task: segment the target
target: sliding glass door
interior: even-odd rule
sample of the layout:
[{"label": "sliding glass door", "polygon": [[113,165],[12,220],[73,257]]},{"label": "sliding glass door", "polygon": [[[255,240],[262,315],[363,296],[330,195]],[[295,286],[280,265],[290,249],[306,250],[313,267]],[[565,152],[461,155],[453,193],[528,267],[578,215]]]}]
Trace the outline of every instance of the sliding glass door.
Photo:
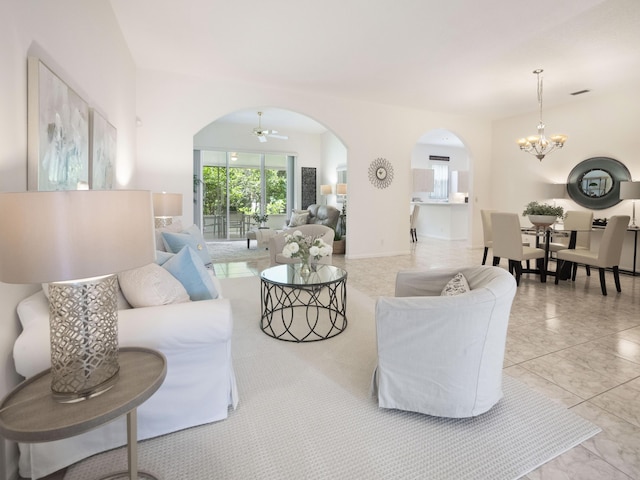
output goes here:
[{"label": "sliding glass door", "polygon": [[256,226],[254,215],[268,215],[272,217],[285,216],[288,202],[288,163],[294,159],[282,154],[269,154],[238,152],[200,151],[202,170],[202,222],[203,232],[207,240],[222,240],[245,239],[247,231]]}]

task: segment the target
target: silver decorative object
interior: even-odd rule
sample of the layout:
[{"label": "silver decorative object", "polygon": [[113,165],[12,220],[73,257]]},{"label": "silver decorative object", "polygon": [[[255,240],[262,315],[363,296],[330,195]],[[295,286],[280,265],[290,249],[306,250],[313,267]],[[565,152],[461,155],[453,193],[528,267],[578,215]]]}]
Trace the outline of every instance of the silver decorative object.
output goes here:
[{"label": "silver decorative object", "polygon": [[49,284],[52,390],[54,398],[61,402],[74,402],[100,394],[115,384],[119,372],[118,355],[117,304],[117,278],[114,274],[96,279],[80,282],[58,282]]}]

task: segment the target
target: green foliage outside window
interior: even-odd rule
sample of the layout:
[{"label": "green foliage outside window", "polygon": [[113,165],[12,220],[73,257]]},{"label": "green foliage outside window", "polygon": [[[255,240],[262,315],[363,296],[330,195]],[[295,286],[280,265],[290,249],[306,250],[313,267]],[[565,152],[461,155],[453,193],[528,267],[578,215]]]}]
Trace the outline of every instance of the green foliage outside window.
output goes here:
[{"label": "green foliage outside window", "polygon": [[[251,168],[229,168],[229,212],[238,212],[250,215],[260,210],[261,196],[260,170]],[[226,191],[227,167],[209,166],[203,168],[203,215],[226,215]],[[265,212],[271,215],[286,213],[286,171],[281,170],[265,169],[266,192],[268,197]]]}]

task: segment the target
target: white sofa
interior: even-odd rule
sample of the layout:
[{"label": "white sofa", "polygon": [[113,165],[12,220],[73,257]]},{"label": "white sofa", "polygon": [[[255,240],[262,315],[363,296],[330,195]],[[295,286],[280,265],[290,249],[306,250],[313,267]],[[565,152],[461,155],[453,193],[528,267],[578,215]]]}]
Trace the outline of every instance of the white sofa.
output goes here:
[{"label": "white sofa", "polygon": [[[138,439],[145,439],[187,428],[220,420],[227,417],[229,406],[235,408],[238,398],[231,356],[232,313],[229,299],[214,299],[140,308],[128,308],[125,302],[119,301],[118,322],[120,347],[139,346],[160,350],[167,357],[167,373],[165,381],[156,393],[138,408]],[[126,418],[122,418],[79,436],[53,442],[34,444],[19,444],[20,453],[19,466],[21,477],[40,478],[91,455],[126,444]],[[14,358],[17,372],[27,378],[50,367],[49,321],[48,302],[42,290],[20,302],[18,312],[23,329],[14,346]]]}]

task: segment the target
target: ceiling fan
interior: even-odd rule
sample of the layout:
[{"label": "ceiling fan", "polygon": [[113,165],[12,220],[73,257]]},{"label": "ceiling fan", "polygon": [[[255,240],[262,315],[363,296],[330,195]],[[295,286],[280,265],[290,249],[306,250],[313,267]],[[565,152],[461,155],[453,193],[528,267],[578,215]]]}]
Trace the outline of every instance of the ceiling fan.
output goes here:
[{"label": "ceiling fan", "polygon": [[263,143],[267,141],[267,136],[269,137],[287,140],[288,136],[278,134],[278,131],[274,130],[262,129],[261,124],[261,117],[263,112],[257,112],[259,119],[259,123],[258,127],[254,128],[252,134],[258,137],[259,141]]}]

